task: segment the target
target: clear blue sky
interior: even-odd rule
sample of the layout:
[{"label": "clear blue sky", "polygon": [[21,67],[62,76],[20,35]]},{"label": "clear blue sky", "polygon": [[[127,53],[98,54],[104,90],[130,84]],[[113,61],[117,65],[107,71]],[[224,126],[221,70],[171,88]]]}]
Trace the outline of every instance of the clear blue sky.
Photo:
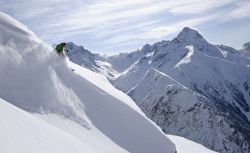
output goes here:
[{"label": "clear blue sky", "polygon": [[41,39],[50,44],[57,43],[63,41],[71,41],[88,49],[95,52],[108,53],[116,53],[122,51],[133,51],[147,43],[151,44],[157,41],[172,39],[183,27],[187,26],[193,28],[198,29],[209,42],[217,44],[225,44],[237,48],[241,48],[242,44],[250,40],[250,0],[0,0],[0,10],[9,14],[26,25],[40,37]]}]

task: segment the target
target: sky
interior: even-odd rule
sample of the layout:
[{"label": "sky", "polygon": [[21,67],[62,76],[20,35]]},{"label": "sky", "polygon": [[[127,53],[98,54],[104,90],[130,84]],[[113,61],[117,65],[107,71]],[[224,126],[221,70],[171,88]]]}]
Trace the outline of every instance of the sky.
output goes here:
[{"label": "sky", "polygon": [[84,47],[93,52],[97,52],[107,54],[113,54],[121,52],[132,51],[136,50],[147,43],[152,44],[158,41],[165,40],[172,40],[184,27],[188,27],[196,29],[210,42],[214,44],[222,44],[231,46],[235,48],[240,49],[242,45],[250,40],[250,0],[0,0],[0,10],[10,15],[26,25],[34,32],[45,42],[52,45],[61,42],[73,42]]}]

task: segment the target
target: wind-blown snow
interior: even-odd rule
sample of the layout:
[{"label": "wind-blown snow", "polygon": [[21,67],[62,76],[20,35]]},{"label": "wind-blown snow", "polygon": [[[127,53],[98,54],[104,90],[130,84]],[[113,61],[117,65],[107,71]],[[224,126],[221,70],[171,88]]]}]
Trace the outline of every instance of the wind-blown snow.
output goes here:
[{"label": "wind-blown snow", "polygon": [[0,16],[0,69],[0,97],[23,109],[33,112],[43,113],[44,112],[50,113],[49,112],[61,114],[70,118],[89,128],[90,128],[90,124],[85,114],[83,105],[81,101],[73,91],[65,86],[58,75],[58,71],[71,74],[71,70],[67,69],[64,59],[57,56],[51,48],[44,44],[28,30],[23,26],[19,26],[20,23],[5,14],[1,13]]}]

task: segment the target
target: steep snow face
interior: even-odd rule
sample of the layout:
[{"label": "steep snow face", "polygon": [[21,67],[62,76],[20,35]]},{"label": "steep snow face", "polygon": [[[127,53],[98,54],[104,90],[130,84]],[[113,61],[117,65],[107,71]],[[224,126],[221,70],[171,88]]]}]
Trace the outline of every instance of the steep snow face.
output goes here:
[{"label": "steep snow face", "polygon": [[[154,79],[148,86],[148,90],[144,85],[151,80],[145,80],[145,76],[147,76],[148,70],[153,68],[169,76],[190,90],[199,94],[208,99],[213,111],[209,108],[199,110],[199,114],[194,111],[190,111],[192,115],[200,114],[200,116],[209,116],[203,114],[214,114],[213,120],[208,120],[203,124],[210,125],[217,125],[218,120],[214,118],[221,118],[219,114],[221,114],[224,122],[221,126],[227,129],[223,137],[212,137],[208,134],[206,139],[194,137],[200,134],[196,129],[198,128],[203,129],[203,125],[197,124],[200,127],[188,129],[193,132],[193,138],[179,131],[171,131],[175,134],[184,136],[201,143],[209,147],[214,150],[222,152],[249,152],[250,148],[250,135],[248,134],[250,130],[250,107],[249,82],[250,74],[249,59],[238,51],[228,47],[220,47],[210,44],[196,31],[186,27],[176,38],[164,45],[156,45],[154,52],[151,56],[144,56],[118,77],[114,82],[114,86],[129,94],[146,114],[158,124],[158,120],[167,120],[171,117],[164,115],[164,109],[167,114],[171,114],[171,110],[177,107],[173,105],[168,107],[164,104],[160,107],[152,108],[151,103],[162,103],[160,94],[164,98],[169,97],[166,94],[169,88],[161,88],[163,85]],[[169,133],[171,124],[178,126],[173,119],[170,123],[164,124],[160,124],[161,129],[169,129],[165,131]],[[185,116],[182,110],[175,110],[182,115],[176,117],[176,119],[184,123],[189,121],[189,119],[181,116]],[[214,131],[215,135],[219,135],[219,131],[210,126],[202,132],[208,133]],[[161,112],[154,116],[150,115],[152,111]],[[204,105],[205,101],[200,101],[200,107]],[[179,107],[185,107],[185,103],[181,103]],[[223,143],[213,143],[215,139]],[[232,127],[237,134],[227,131],[232,131]],[[193,124],[199,123],[197,118]],[[172,99],[173,103],[178,101]],[[145,105],[140,105],[142,103]]]},{"label": "steep snow face", "polygon": [[[53,49],[45,45],[22,26],[16,25],[17,21],[5,14],[0,14],[0,39],[0,97],[14,105],[29,112],[49,115],[54,114],[66,118],[84,128],[83,133],[86,133],[91,141],[87,139],[81,139],[77,137],[73,138],[69,135],[57,132],[47,125],[41,123],[26,115],[22,116],[23,113],[15,113],[16,109],[8,108],[8,106],[3,105],[5,115],[1,119],[7,124],[0,127],[4,132],[0,130],[1,134],[7,132],[10,125],[11,138],[10,136],[6,142],[0,142],[1,147],[13,146],[18,148],[9,148],[8,152],[12,152],[12,149],[21,149],[18,147],[25,146],[22,152],[35,152],[36,147],[43,152],[65,152],[74,147],[73,152],[83,151],[92,152],[104,152],[127,152],[136,153],[140,152],[147,153],[174,153],[176,150],[175,146],[161,130],[147,118],[143,114],[130,98],[110,85],[106,78],[82,67],[72,66],[68,60],[63,56],[57,55]],[[52,150],[52,146],[58,139],[59,146],[64,145],[65,150]],[[25,137],[28,140],[33,140],[34,148],[27,144]],[[97,149],[92,149],[93,144]],[[41,146],[37,146],[41,141]],[[103,144],[108,144],[108,146],[102,145]],[[68,140],[71,141],[68,145]],[[9,110],[14,113],[10,113]],[[21,118],[13,119],[19,117]]]},{"label": "steep snow face", "polygon": [[[110,149],[109,148],[107,143],[102,141],[102,139],[98,138],[97,140],[96,138],[92,140],[90,136],[89,138],[89,133],[91,132],[85,133],[84,131],[85,129],[74,122],[70,121],[71,120],[66,120],[62,118],[55,115],[37,115],[42,118],[53,125],[54,125],[63,130],[68,132],[72,135],[82,140],[93,143],[93,146],[95,146],[95,149],[99,151],[98,149],[101,148],[100,152],[110,152]],[[176,151],[182,153],[215,153],[201,145],[187,139],[180,137],[171,135],[167,135],[170,140],[176,145]],[[113,150],[111,152],[120,152],[122,151]],[[100,144],[105,147],[101,147],[97,145],[100,145]],[[96,142],[97,143],[99,144],[96,145]]]},{"label": "steep snow face", "polygon": [[82,153],[83,150],[89,153],[97,153],[94,147],[85,142],[79,140],[70,134],[53,126],[38,118],[16,107],[1,99],[0,100],[0,108],[1,112],[0,119],[1,120],[0,125],[0,134],[3,139],[1,140],[0,145],[1,152],[6,153],[12,153],[16,152],[21,153],[33,152],[40,153],[67,153],[71,152],[78,153]]}]

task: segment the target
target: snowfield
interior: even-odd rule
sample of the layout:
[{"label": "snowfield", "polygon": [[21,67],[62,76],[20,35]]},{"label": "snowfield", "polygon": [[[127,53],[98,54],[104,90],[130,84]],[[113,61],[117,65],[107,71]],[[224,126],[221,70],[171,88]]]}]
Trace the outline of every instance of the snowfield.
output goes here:
[{"label": "snowfield", "polygon": [[[106,78],[87,69],[79,66],[68,61],[66,57],[57,55],[53,49],[44,43],[22,24],[4,13],[0,13],[0,99],[0,108],[1,112],[0,119],[0,149],[2,153],[62,153],[77,152],[99,153],[112,152],[123,153],[127,152],[136,153],[175,153],[176,151],[186,153],[202,152],[207,149],[202,146],[183,138],[174,137],[165,135],[156,125],[145,116],[131,98],[113,87]],[[186,151],[187,144],[191,146]]]},{"label": "snowfield", "polygon": [[78,153],[86,152],[91,153],[97,153],[94,147],[87,142],[81,141],[75,137],[68,133],[56,127],[49,124],[42,120],[16,107],[1,99],[0,100],[0,109],[1,113],[0,118],[0,134],[1,138],[0,145],[0,149],[2,153],[34,153],[32,152],[39,153],[67,153],[71,152]]}]

